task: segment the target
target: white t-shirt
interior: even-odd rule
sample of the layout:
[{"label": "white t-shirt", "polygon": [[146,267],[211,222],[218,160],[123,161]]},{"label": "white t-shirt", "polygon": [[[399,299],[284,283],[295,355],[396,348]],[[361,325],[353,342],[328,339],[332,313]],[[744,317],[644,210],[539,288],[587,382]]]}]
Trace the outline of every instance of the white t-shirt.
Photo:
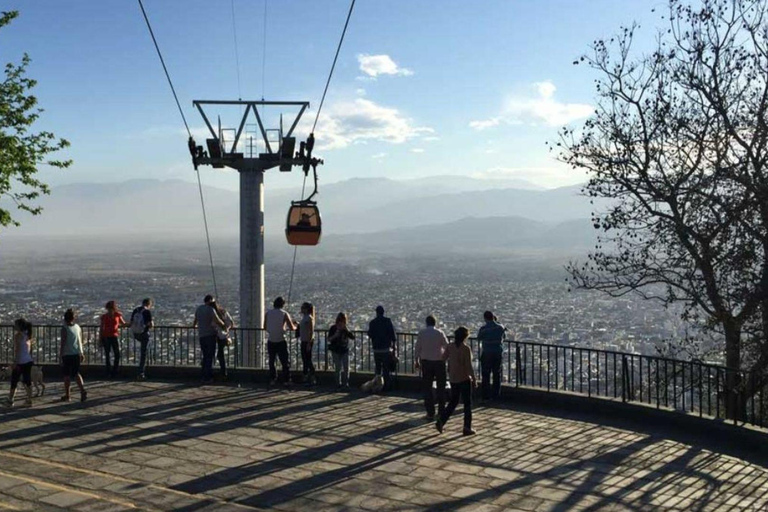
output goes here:
[{"label": "white t-shirt", "polygon": [[285,341],[285,334],[284,325],[287,312],[282,309],[269,309],[266,314],[266,329],[268,336],[268,341],[273,343]]}]

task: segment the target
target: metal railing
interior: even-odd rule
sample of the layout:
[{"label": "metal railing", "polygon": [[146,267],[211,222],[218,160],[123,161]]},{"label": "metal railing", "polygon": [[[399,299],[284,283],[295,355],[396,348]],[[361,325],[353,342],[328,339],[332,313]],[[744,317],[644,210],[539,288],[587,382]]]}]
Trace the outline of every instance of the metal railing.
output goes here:
[{"label": "metal railing", "polygon": [[[726,378],[732,372],[741,384],[736,399],[741,418],[737,423],[746,423],[761,427],[768,422],[768,413],[765,406],[766,382],[761,376],[699,361],[688,361],[605,350],[518,341],[507,341],[502,361],[502,375],[506,385],[572,393],[600,398],[618,400],[720,419],[725,418]],[[187,326],[162,326],[152,329],[148,355],[148,366],[193,367],[201,365],[197,330]],[[232,344],[225,349],[226,364],[231,368],[267,369],[266,335],[263,330],[238,328],[231,331]],[[32,353],[36,363],[58,363],[61,326],[36,326],[34,330]],[[350,372],[374,372],[374,359],[370,341],[364,331],[352,331],[356,338],[350,341]],[[397,350],[399,360],[398,373],[402,375],[418,375],[415,365],[416,333],[398,333]],[[97,326],[82,325],[86,364],[104,364],[104,353],[99,339]],[[132,366],[139,364],[140,345],[126,327],[120,331],[121,365]],[[327,349],[327,331],[317,330],[313,350],[313,361],[319,371],[332,370],[332,359]],[[0,362],[8,364],[13,358],[12,326],[0,325]],[[296,339],[289,342],[292,370],[301,370],[300,347]],[[478,377],[480,373],[477,340],[469,338]],[[753,390],[748,397],[744,392],[747,388]]]}]

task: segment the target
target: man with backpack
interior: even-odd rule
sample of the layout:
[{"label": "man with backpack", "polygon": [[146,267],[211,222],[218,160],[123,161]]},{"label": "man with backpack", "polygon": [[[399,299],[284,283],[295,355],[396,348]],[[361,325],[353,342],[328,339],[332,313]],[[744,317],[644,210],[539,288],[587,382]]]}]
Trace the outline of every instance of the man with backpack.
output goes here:
[{"label": "man with backpack", "polygon": [[154,327],[151,311],[154,302],[149,297],[142,300],[142,305],[134,309],[131,315],[130,324],[130,329],[133,334],[134,339],[140,343],[140,355],[139,370],[137,379],[142,380],[146,378],[145,372],[147,355],[147,349],[150,339],[149,331]]}]

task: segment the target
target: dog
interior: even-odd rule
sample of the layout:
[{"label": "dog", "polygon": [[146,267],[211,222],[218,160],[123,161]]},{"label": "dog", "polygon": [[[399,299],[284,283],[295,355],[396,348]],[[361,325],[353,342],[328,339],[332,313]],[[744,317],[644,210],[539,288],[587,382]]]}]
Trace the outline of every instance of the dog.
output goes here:
[{"label": "dog", "polygon": [[[46,386],[44,382],[44,377],[42,367],[36,365],[31,367],[31,381],[35,388],[35,396],[43,396],[45,392]],[[0,367],[0,380],[10,379],[12,372],[12,367],[6,367]]]},{"label": "dog", "polygon": [[371,380],[367,381],[361,385],[361,389],[363,392],[378,393],[382,391],[384,384],[384,378],[380,375],[375,375]]}]

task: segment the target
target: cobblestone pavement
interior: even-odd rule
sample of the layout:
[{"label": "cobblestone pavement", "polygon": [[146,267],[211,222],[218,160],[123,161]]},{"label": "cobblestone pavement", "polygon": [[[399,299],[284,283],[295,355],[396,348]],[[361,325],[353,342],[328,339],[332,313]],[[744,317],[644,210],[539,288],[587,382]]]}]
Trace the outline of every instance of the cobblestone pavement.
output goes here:
[{"label": "cobblestone pavement", "polygon": [[502,406],[475,410],[476,437],[462,438],[460,413],[451,419],[442,435],[423,420],[423,411],[416,397],[366,395],[354,393],[219,386],[198,387],[179,383],[140,382],[91,382],[88,403],[55,403],[61,385],[49,385],[49,393],[32,407],[0,411],[0,509],[23,510],[259,510],[263,509],[324,511],[387,510],[557,511],[574,510],[766,510],[768,506],[768,470],[738,459],[643,432],[599,425],[593,420],[551,416]]}]

